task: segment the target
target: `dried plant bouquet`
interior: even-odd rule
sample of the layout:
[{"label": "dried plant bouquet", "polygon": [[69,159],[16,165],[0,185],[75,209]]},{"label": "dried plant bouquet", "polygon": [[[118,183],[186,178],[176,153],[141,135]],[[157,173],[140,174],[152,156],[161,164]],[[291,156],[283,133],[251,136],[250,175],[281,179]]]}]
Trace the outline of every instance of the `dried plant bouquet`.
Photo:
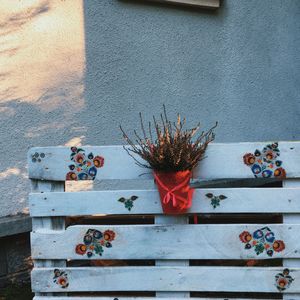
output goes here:
[{"label": "dried plant bouquet", "polygon": [[[146,129],[140,112],[140,117],[142,137],[134,130],[135,139],[130,139],[121,126],[120,127],[124,138],[130,147],[123,147],[127,152],[135,161],[139,166],[152,169],[162,199],[162,203],[168,204],[169,209],[163,211],[167,213],[181,213],[191,206],[191,198],[193,190],[189,188],[189,182],[192,174],[191,172],[204,157],[207,146],[215,138],[214,130],[218,123],[206,132],[204,131],[197,135],[200,128],[200,122],[195,128],[189,129],[184,129],[185,119],[181,120],[179,113],[176,122],[173,123],[168,119],[165,106],[163,106],[163,114],[160,115],[160,124],[153,115],[153,125],[150,121]],[[140,156],[146,163],[139,161],[136,157],[136,155]]]}]

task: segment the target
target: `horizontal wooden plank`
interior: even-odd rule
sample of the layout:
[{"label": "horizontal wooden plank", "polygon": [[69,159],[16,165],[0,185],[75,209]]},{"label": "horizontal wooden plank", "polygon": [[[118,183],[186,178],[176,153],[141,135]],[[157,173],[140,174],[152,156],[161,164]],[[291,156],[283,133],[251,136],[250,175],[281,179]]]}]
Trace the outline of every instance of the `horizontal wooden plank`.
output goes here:
[{"label": "horizontal wooden plank", "polygon": [[[34,292],[60,292],[72,291],[76,292],[95,291],[201,291],[244,292],[280,292],[276,285],[276,275],[282,274],[284,268],[266,268],[256,267],[252,268],[234,267],[102,267],[83,267],[79,268],[66,268],[62,270],[56,270],[57,278],[56,283],[53,279],[54,275],[54,268],[43,268],[33,269],[32,274],[32,287]],[[300,293],[300,268],[289,269],[289,275],[293,280],[290,285],[284,292],[287,293]],[[68,283],[68,287],[62,288],[62,284],[65,285]]]},{"label": "horizontal wooden plank", "polygon": [[[300,258],[300,225],[291,225],[273,224],[269,225],[255,224],[248,225],[240,224],[210,224],[208,225],[110,225],[105,226],[81,225],[71,226],[65,231],[48,231],[42,230],[32,233],[31,239],[32,247],[32,258],[37,259],[165,259],[244,259],[293,258]],[[104,236],[108,229],[109,236]],[[106,248],[106,240],[110,242]],[[101,244],[100,250],[95,248]]]},{"label": "horizontal wooden plank", "polygon": [[[206,179],[231,178],[253,178],[255,177],[250,167],[244,163],[244,155],[248,153],[254,154],[256,150],[262,151],[264,147],[271,143],[261,142],[259,143],[241,143],[223,144],[213,143],[208,146],[205,159],[200,163],[198,168],[194,172],[194,177]],[[130,156],[125,151],[122,146],[83,146],[81,153],[82,155],[80,161],[86,161],[85,166],[80,168],[85,169],[87,173],[91,172],[87,179],[91,179],[95,176],[97,180],[110,179],[152,179],[152,174],[143,168],[138,167]],[[29,149],[28,156],[29,178],[33,179],[62,180],[66,180],[67,175],[70,171],[69,165],[74,165],[74,171],[79,176],[80,171],[77,171],[78,164],[71,159],[72,151],[70,147],[38,147]],[[300,142],[279,142],[277,154],[272,157],[268,156],[269,163],[263,161],[259,162],[260,168],[273,169],[269,176],[274,175],[275,165],[275,160],[279,160],[281,165],[280,167],[285,170],[287,178],[300,178]],[[87,159],[90,153],[93,155],[89,157],[102,157],[94,163],[93,159]],[[145,176],[139,176],[146,172]],[[261,177],[262,173],[257,175]],[[274,157],[279,154],[279,157]]]},{"label": "horizontal wooden plank", "polygon": [[[83,297],[77,296],[77,297],[72,295],[72,298],[68,297],[60,297],[42,296],[38,296],[33,298],[33,300],[71,300],[69,299],[76,300],[116,300],[114,299],[121,300],[171,300],[178,299],[173,297],[171,298],[165,298],[141,297],[122,297],[118,296],[117,298],[115,297]],[[194,297],[191,299],[196,300],[266,300],[267,298],[262,299],[254,298],[206,298],[208,297],[202,298],[198,298]],[[287,296],[286,300],[300,300],[300,296],[298,297],[294,297],[290,298]],[[272,300],[274,299],[268,298]],[[179,297],[178,300],[180,299]]]},{"label": "horizontal wooden plank", "polygon": [[0,218],[0,237],[2,237],[14,235],[26,232],[30,232],[32,227],[31,222],[31,218],[27,215],[14,215],[16,216],[12,216],[4,217]]},{"label": "horizontal wooden plank", "polygon": [[[30,214],[34,217],[51,216],[57,216],[101,214],[107,215],[126,214],[161,214],[162,210],[158,190],[118,190],[115,191],[66,192],[34,193],[30,194],[29,199]],[[293,213],[300,212],[300,188],[227,188],[222,189],[198,189],[194,191],[193,204],[189,211],[191,213]],[[122,197],[124,199],[119,201]]]}]

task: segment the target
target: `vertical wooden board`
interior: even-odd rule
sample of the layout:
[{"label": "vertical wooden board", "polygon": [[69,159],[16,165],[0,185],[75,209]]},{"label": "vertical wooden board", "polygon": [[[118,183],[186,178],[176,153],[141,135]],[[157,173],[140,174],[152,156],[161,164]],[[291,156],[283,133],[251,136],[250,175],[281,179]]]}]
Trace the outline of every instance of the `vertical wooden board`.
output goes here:
[{"label": "vertical wooden board", "polygon": [[[294,214],[283,214],[283,223],[286,224],[300,224],[300,213],[298,212]],[[287,259],[283,259],[283,264],[287,269],[292,268],[300,268],[300,259],[297,259],[289,258]],[[287,180],[283,181],[283,187],[298,188],[300,187],[300,179],[289,179],[291,180]],[[288,296],[284,295],[282,299],[286,300],[291,297],[289,296],[294,296],[296,300],[296,298],[300,298],[300,293],[296,294],[295,294]],[[296,200],[300,201],[300,197]]]},{"label": "vertical wooden board", "polygon": [[[170,216],[158,215],[156,216],[155,217],[155,224],[188,224],[189,222],[188,216]],[[156,260],[155,262],[156,266],[189,266],[189,260]],[[156,297],[167,298],[167,297],[182,298],[190,298],[190,293],[188,292],[156,292]]]},{"label": "vertical wooden board", "polygon": [[[65,230],[65,217],[41,217],[37,218],[32,218],[32,228],[33,232],[39,229],[63,230]],[[32,192],[38,193],[51,192],[64,192],[65,188],[65,182],[39,181],[41,180],[31,180],[31,184]],[[35,268],[44,267],[66,267],[66,260],[38,260],[34,262]],[[53,295],[50,293],[36,293],[36,295]]]}]

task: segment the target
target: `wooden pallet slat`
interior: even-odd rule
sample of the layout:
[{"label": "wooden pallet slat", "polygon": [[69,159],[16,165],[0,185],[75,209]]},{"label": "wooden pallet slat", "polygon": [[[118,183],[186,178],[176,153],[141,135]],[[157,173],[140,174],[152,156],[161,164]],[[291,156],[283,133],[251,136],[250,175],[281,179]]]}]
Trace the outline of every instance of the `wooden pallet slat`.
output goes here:
[{"label": "wooden pallet slat", "polygon": [[[262,150],[268,143],[235,143],[223,144],[213,143],[208,146],[206,153],[206,159],[200,162],[199,166],[194,172],[194,177],[209,179],[232,178],[253,178],[254,176],[251,170],[243,161],[243,156],[247,153],[254,153],[256,149]],[[29,149],[28,156],[28,164],[29,178],[59,181],[66,180],[66,174],[70,171],[69,166],[72,162],[70,156],[72,153],[70,147],[37,147]],[[104,158],[104,163],[103,167],[97,169],[96,180],[111,179],[153,179],[151,172],[141,176],[140,175],[145,173],[145,169],[138,167],[130,156],[126,152],[122,146],[101,146],[97,147],[89,146],[82,147],[86,156],[90,153],[100,156]],[[280,159],[283,163],[283,167],[287,172],[287,178],[291,178],[300,177],[300,142],[279,142],[280,155]]]},{"label": "wooden pallet slat", "polygon": [[[162,214],[162,210],[159,195],[157,190],[117,190],[113,191],[66,192],[62,193],[31,193],[29,199],[30,213],[32,217],[53,216],[68,216],[98,214],[112,215],[142,214]],[[218,189],[196,189],[194,193],[193,204],[189,211],[191,213],[293,213],[300,210],[300,188],[220,188]],[[125,204],[119,201],[120,198],[130,199],[133,195],[138,198],[132,202],[133,206],[130,210],[126,208]],[[218,205],[214,207],[212,199],[207,196],[207,194],[211,194],[218,198],[221,194],[227,198],[220,201]]]},{"label": "wooden pallet slat", "polygon": [[[175,292],[186,291],[201,291],[246,292],[265,292],[280,293],[275,284],[275,276],[283,271],[283,267],[250,267],[246,268],[242,267],[173,267],[157,266],[155,267],[92,267],[64,268],[63,270],[67,275],[69,284],[67,288],[62,288],[60,285],[53,282],[53,278],[54,268],[42,268],[34,269],[32,273],[32,285],[34,292],[65,292],[122,291],[155,291],[166,292],[171,291]],[[296,283],[300,281],[300,268],[294,268],[289,270],[294,280],[288,289],[283,292],[288,293],[300,293],[300,285]]]},{"label": "wooden pallet slat", "polygon": [[[31,235],[32,247],[32,256],[36,259],[109,259],[141,259],[145,260],[150,259],[176,260],[181,259],[256,259],[287,258],[300,258],[300,224],[285,225],[279,224],[239,224],[179,225],[168,224],[164,225],[100,225],[78,225],[68,227],[66,231],[56,232],[42,229],[36,232]],[[103,234],[107,230],[113,231],[115,235],[115,239],[111,242],[112,248],[106,248],[103,246],[104,251],[101,257],[93,251],[93,255],[89,258],[86,254],[80,255],[75,250],[77,245],[84,244],[84,237],[90,229],[97,230]],[[240,234],[246,230],[252,235],[257,230],[264,228],[265,235],[268,231],[274,232],[275,240],[283,241],[284,249],[278,252],[274,251],[271,256],[267,254],[267,250],[272,249],[273,242],[265,242],[271,248],[265,249],[262,253],[257,254],[254,248],[249,249],[245,249],[246,244],[240,240]]]}]

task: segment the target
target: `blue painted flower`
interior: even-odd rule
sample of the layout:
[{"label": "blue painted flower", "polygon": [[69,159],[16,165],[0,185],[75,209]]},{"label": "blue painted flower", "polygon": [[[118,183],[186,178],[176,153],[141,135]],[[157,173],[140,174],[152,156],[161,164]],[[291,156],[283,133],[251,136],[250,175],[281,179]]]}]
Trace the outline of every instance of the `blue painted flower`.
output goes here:
[{"label": "blue painted flower", "polygon": [[100,231],[96,230],[95,230],[93,234],[94,238],[99,239],[103,237],[103,235]]},{"label": "blue painted flower", "polygon": [[92,243],[93,239],[91,235],[85,235],[83,241],[84,239],[84,244],[86,245],[90,245]]},{"label": "blue painted flower", "polygon": [[267,169],[262,172],[262,177],[263,177],[267,178],[272,176],[273,172],[271,170]]},{"label": "blue painted flower", "polygon": [[260,165],[256,164],[254,164],[251,168],[253,173],[255,174],[259,174],[261,172],[261,168]]},{"label": "blue painted flower", "polygon": [[273,232],[268,232],[265,236],[266,241],[271,242],[269,243],[273,243],[274,239],[275,241],[275,236]]},{"label": "blue painted flower", "polygon": [[97,173],[97,171],[96,167],[91,167],[88,172],[90,173],[88,174],[92,177],[95,177]]},{"label": "blue painted flower", "polygon": [[78,179],[81,180],[87,180],[88,176],[88,174],[84,173],[79,173],[78,175]]},{"label": "blue painted flower", "polygon": [[257,230],[253,233],[253,237],[256,239],[259,239],[263,237],[263,231],[261,230]]}]

